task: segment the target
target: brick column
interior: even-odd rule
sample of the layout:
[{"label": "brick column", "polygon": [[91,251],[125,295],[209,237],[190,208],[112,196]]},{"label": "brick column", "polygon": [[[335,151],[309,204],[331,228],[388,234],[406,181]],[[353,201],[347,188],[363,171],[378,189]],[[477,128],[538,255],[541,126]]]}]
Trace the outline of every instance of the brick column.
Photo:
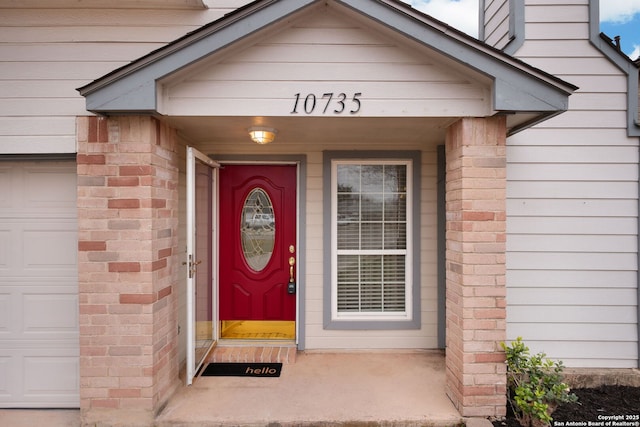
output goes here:
[{"label": "brick column", "polygon": [[506,411],[506,369],[500,343],[506,339],[506,290],[505,285],[506,197],[506,121],[504,117],[487,118],[467,118],[459,120],[448,129],[446,141],[446,354],[447,394],[463,416],[503,416]]},{"label": "brick column", "polygon": [[77,119],[78,217],[79,228],[78,247],[80,334],[80,390],[82,419],[85,424],[114,425],[125,416],[129,425],[151,425],[156,412],[178,385],[176,284],[177,280],[178,173],[175,134],[151,117],[119,117],[115,118],[81,117]]}]

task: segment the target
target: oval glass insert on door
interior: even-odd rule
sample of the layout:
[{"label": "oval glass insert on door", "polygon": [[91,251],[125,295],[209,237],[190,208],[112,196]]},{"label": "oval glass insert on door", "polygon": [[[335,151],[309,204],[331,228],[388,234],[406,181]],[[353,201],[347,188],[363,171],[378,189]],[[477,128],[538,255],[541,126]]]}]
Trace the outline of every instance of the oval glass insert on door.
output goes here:
[{"label": "oval glass insert on door", "polygon": [[244,202],[241,215],[241,238],[243,254],[247,263],[254,271],[259,272],[263,270],[269,262],[273,252],[275,241],[275,218],[272,203],[267,193],[262,188],[256,188],[251,190]]}]

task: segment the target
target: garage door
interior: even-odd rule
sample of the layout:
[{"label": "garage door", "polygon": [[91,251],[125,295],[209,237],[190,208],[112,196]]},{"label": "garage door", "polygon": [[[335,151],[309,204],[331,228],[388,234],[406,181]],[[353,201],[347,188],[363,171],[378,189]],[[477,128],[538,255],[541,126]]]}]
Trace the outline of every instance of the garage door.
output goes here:
[{"label": "garage door", "polygon": [[76,170],[75,162],[61,161],[9,162],[0,160],[0,407],[79,407],[79,351],[77,261]]}]

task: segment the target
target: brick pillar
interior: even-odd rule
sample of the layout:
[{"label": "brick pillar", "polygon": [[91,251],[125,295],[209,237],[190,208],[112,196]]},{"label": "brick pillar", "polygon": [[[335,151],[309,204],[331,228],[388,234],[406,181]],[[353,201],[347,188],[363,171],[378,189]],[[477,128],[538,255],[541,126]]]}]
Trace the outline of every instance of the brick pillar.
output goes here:
[{"label": "brick pillar", "polygon": [[175,135],[152,117],[136,117],[109,118],[81,117],[77,119],[78,215],[79,230],[78,245],[80,336],[80,390],[82,419],[85,424],[114,425],[125,416],[129,425],[151,425],[154,415],[178,385],[176,284],[177,278],[178,174]]},{"label": "brick pillar", "polygon": [[447,394],[463,416],[501,416],[506,414],[506,369],[500,343],[506,339],[506,290],[505,285],[506,205],[506,121],[504,117],[464,118],[453,124],[448,130],[446,142],[446,354]]}]

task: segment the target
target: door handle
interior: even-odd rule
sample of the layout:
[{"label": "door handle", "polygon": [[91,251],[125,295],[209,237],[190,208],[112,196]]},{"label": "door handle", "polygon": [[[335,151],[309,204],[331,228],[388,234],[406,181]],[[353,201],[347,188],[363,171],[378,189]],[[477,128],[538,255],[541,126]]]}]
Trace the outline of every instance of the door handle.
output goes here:
[{"label": "door handle", "polygon": [[197,269],[197,265],[201,264],[203,260],[193,261],[193,256],[190,254],[188,257],[188,262],[182,262],[182,265],[187,265],[188,267],[188,276],[189,278],[193,278],[195,274]]},{"label": "door handle", "polygon": [[289,276],[290,274],[289,282],[287,288],[287,292],[290,294],[295,294],[296,292],[296,287],[295,278],[294,267],[296,262],[295,257],[294,258],[293,256],[289,258]]},{"label": "door handle", "polygon": [[290,277],[289,282],[295,282],[294,269],[295,262],[295,258],[294,257],[290,257],[289,260],[289,264],[290,268],[289,269]]}]

